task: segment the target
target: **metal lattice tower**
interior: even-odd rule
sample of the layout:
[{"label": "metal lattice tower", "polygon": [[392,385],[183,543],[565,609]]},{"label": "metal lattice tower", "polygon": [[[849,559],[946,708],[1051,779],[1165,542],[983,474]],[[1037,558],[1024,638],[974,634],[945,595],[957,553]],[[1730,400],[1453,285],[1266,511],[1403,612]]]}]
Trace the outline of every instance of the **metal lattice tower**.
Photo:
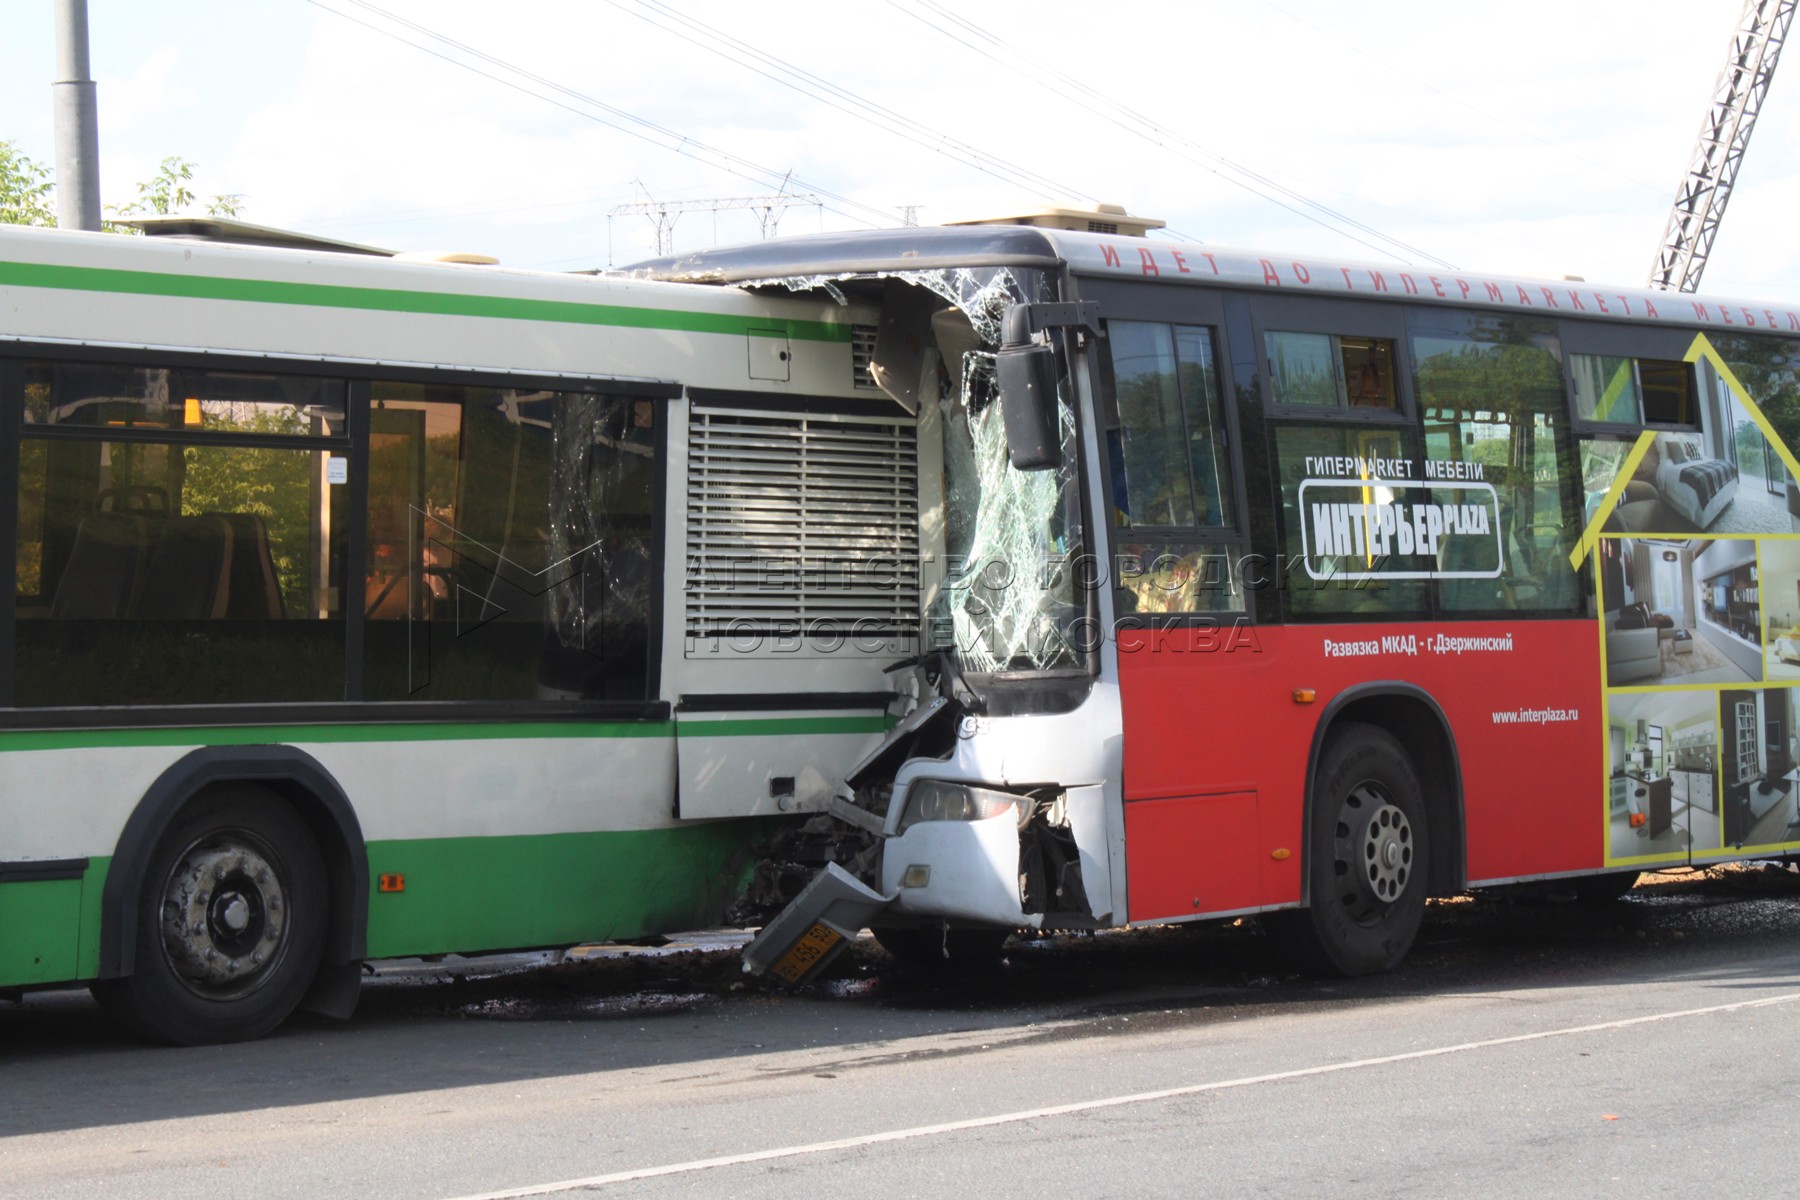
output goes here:
[{"label": "metal lattice tower", "polygon": [[1763,100],[1769,88],[1783,43],[1800,0],[1747,0],[1712,97],[1691,164],[1681,184],[1649,280],[1650,287],[1690,292],[1697,288]]},{"label": "metal lattice tower", "polygon": [[732,210],[749,210],[756,216],[764,239],[772,237],[785,210],[797,206],[822,207],[822,199],[811,194],[784,194],[762,196],[716,198],[682,201],[661,201],[651,200],[617,205],[609,211],[609,217],[630,214],[647,215],[655,227],[658,255],[672,254],[672,234],[674,225],[683,212],[716,212]]}]

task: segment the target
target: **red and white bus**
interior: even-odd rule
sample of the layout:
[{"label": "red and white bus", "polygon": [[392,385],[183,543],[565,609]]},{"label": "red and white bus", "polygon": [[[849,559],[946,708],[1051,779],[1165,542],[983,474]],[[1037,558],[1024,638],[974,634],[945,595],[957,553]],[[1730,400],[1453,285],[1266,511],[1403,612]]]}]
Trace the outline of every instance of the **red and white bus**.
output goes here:
[{"label": "red and white bus", "polygon": [[1522,881],[1561,880],[1584,896],[1618,895],[1647,867],[1788,855],[1800,848],[1800,496],[1792,440],[1800,430],[1800,309],[1629,289],[1267,256],[1083,230],[1106,214],[1056,210],[1027,227],[976,226],[775,242],[647,264],[652,278],[817,293],[881,307],[873,377],[919,421],[925,653],[891,671],[904,695],[893,730],[857,764],[790,858],[822,869],[750,950],[751,966],[803,979],[861,925],[893,946],[936,954],[993,945],[1004,929],[1109,927],[1261,914],[1313,966],[1354,974],[1393,967],[1412,944],[1427,897]]}]

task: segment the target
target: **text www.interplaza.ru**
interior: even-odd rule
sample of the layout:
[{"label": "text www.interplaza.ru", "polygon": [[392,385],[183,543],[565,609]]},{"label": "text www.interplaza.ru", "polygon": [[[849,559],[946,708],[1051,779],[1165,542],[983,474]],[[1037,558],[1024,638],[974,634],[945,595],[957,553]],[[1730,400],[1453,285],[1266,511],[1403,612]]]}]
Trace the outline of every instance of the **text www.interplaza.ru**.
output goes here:
[{"label": "text www.interplaza.ru", "polygon": [[1575,709],[1551,708],[1534,708],[1499,711],[1492,712],[1494,724],[1507,725],[1517,724],[1521,725],[1572,722],[1579,720],[1579,711]]}]

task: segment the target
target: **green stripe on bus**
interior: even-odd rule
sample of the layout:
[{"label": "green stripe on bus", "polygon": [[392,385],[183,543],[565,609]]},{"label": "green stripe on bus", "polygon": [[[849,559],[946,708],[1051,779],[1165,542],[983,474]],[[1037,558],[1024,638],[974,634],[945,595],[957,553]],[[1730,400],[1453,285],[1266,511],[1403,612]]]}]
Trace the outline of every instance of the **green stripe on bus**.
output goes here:
[{"label": "green stripe on bus", "polygon": [[536,299],[173,274],[169,273],[0,261],[0,285],[202,299],[680,331],[696,333],[787,336],[800,341],[847,343],[852,340],[851,325],[816,321]]},{"label": "green stripe on bus", "polygon": [[[647,934],[717,926],[748,880],[756,858],[749,845],[756,823],[728,820],[659,830],[383,841],[367,846],[371,882],[385,874],[405,876],[404,891],[383,893],[371,886],[367,952],[372,958],[441,953],[465,953],[636,938]],[[604,788],[596,786],[596,804],[603,804]]]}]

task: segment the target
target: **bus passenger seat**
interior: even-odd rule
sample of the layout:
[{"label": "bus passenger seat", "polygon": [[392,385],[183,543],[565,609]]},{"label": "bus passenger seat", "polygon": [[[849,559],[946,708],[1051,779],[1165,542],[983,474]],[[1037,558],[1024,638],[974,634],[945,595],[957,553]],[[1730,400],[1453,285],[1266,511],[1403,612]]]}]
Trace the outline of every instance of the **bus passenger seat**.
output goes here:
[{"label": "bus passenger seat", "polygon": [[176,518],[165,523],[151,555],[142,591],[134,616],[146,620],[193,620],[222,618],[226,612],[232,559],[231,529],[224,518],[215,514]]},{"label": "bus passenger seat", "polygon": [[146,517],[132,514],[101,512],[82,518],[52,599],[49,615],[57,619],[118,619],[129,615],[141,591],[149,556],[150,529]]},{"label": "bus passenger seat", "polygon": [[283,600],[273,561],[265,522],[261,516],[251,513],[220,514],[230,527],[232,548],[226,616],[231,619],[252,620],[282,620],[285,615]]}]

